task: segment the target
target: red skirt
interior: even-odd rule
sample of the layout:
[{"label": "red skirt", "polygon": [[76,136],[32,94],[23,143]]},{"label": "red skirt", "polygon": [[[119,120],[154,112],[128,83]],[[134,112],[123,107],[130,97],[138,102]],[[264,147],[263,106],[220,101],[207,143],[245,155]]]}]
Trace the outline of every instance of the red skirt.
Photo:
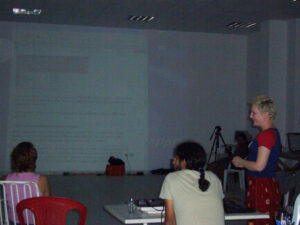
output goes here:
[{"label": "red skirt", "polygon": [[281,205],[282,196],[280,190],[279,184],[276,178],[264,178],[248,176],[247,179],[248,187],[246,201],[246,206],[252,209],[263,213],[267,213],[270,215],[270,219],[254,220],[250,220],[255,225],[275,225],[275,218],[278,216]]}]

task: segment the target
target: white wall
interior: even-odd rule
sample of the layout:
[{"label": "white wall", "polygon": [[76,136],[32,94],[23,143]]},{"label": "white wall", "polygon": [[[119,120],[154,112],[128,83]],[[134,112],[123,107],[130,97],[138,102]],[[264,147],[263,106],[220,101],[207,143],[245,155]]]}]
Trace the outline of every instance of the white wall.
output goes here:
[{"label": "white wall", "polygon": [[149,112],[149,158],[154,169],[165,166],[171,157],[174,146],[180,141],[186,139],[192,139],[201,142],[209,154],[212,143],[209,139],[214,127],[218,125],[222,126],[222,133],[226,143],[232,143],[235,130],[246,129],[246,114],[247,110],[246,99],[246,37],[242,36],[213,34],[174,32],[152,31],[149,36],[149,101],[150,105]]},{"label": "white wall", "polygon": [[295,131],[300,132],[300,87],[300,60],[300,19],[297,19],[295,23],[295,46],[291,49],[293,49],[295,53],[294,68],[295,66],[294,73],[295,78],[294,81],[294,96],[293,103],[291,104],[295,105],[295,111],[293,119],[293,125],[294,125],[291,131]]},{"label": "white wall", "polygon": [[[61,30],[75,29],[83,32],[87,29],[107,35],[113,33],[117,34],[121,42],[135,41],[134,33],[145,36],[147,43],[148,75],[148,96],[148,155],[146,159],[149,170],[169,166],[169,160],[172,156],[174,146],[182,140],[193,139],[202,143],[209,154],[212,142],[209,138],[215,126],[222,126],[222,133],[227,144],[233,141],[234,130],[246,129],[247,113],[246,89],[247,81],[247,36],[214,34],[163,31],[116,29],[68,26],[22,24],[23,27],[30,26],[36,29],[41,28],[46,29],[50,32]],[[1,140],[1,171],[4,167],[5,140]],[[14,28],[12,24],[0,23],[1,27]],[[10,64],[5,64],[0,70],[9,70]],[[2,73],[1,80],[5,80],[7,76]],[[6,133],[5,126],[3,126],[1,132]],[[9,39],[9,37],[0,36],[1,39]],[[2,107],[6,102],[1,102]],[[115,62],[116,67],[119,62]]]},{"label": "white wall", "polygon": [[[282,141],[285,149],[287,145],[286,136],[286,132],[300,132],[300,122],[300,94],[299,90],[300,84],[299,80],[300,72],[300,57],[299,49],[300,41],[299,34],[300,29],[299,20],[279,21],[275,20],[262,23],[260,32],[250,35],[248,41],[247,85],[247,97],[248,101],[260,94],[266,94],[274,98],[277,108],[277,118],[275,124],[281,133]],[[252,128],[250,121],[247,128],[255,135],[258,131]]]}]

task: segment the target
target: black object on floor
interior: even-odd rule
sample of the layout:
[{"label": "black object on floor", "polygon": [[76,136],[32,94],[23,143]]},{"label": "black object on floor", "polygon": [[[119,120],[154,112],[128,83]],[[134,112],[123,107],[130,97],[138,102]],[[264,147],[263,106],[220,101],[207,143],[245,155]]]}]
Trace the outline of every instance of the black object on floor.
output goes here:
[{"label": "black object on floor", "polygon": [[255,212],[255,210],[250,209],[245,207],[245,206],[239,204],[232,200],[224,200],[223,203],[224,203],[224,207],[225,213],[242,213]]}]

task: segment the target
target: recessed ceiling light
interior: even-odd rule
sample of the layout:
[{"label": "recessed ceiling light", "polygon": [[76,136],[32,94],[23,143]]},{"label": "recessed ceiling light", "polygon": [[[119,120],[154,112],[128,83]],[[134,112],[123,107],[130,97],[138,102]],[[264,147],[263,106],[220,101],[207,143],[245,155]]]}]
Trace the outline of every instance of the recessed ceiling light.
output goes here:
[{"label": "recessed ceiling light", "polygon": [[232,22],[226,25],[227,27],[232,28],[244,28],[246,29],[256,25],[256,23],[254,22],[241,22],[235,21],[233,22]]},{"label": "recessed ceiling light", "polygon": [[18,15],[40,15],[42,11],[41,9],[35,9],[31,10],[20,8],[13,8],[12,10],[13,14]]},{"label": "recessed ceiling light", "polygon": [[155,17],[153,16],[137,16],[131,15],[133,16],[129,16],[128,20],[133,21],[149,22],[155,19]]}]

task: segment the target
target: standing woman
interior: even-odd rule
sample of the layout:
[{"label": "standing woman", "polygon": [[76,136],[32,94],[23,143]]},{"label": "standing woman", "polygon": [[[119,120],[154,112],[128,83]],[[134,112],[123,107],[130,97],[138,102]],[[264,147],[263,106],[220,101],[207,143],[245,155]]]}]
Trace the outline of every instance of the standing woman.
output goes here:
[{"label": "standing woman", "polygon": [[232,161],[236,167],[245,168],[247,169],[247,180],[248,186],[246,202],[247,207],[263,213],[267,213],[270,215],[270,219],[251,221],[256,225],[272,225],[276,223],[274,219],[278,214],[280,209],[281,199],[281,195],[278,182],[276,178],[276,171],[281,149],[281,144],[279,132],[273,125],[273,121],[276,115],[276,111],[274,101],[270,98],[266,96],[259,96],[252,101],[250,117],[253,121],[253,125],[260,128],[261,131],[249,146],[249,156],[247,161],[238,156],[234,157]]}]

